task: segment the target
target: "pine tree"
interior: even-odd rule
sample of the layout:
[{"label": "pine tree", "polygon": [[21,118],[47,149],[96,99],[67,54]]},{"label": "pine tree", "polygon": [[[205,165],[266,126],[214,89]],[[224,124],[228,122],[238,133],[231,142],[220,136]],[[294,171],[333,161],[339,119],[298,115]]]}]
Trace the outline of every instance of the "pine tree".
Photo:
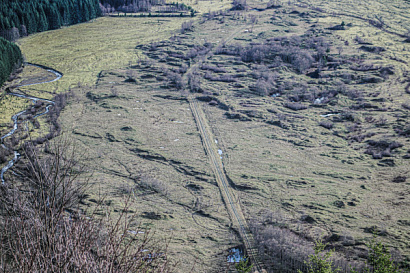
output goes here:
[{"label": "pine tree", "polygon": [[[315,254],[310,255],[309,258],[309,262],[306,262],[308,266],[308,273],[335,273],[340,271],[340,269],[339,268],[333,269],[333,263],[330,259],[334,252],[333,250],[327,252],[323,254],[324,250],[325,250],[326,244],[324,243],[320,240],[316,241],[315,240],[314,253]],[[302,271],[298,270],[298,273],[302,273]]]},{"label": "pine tree", "polygon": [[[369,249],[369,253],[364,273],[399,273],[401,272],[398,267],[393,261],[390,253],[386,246],[380,242],[376,242],[376,235],[374,235],[371,240],[368,244],[366,244]],[[352,273],[358,273],[358,271],[352,270]]]},{"label": "pine tree", "polygon": [[22,55],[20,50],[18,46],[0,37],[0,86],[6,81],[15,68],[20,66],[22,62]]},{"label": "pine tree", "polygon": [[239,263],[235,265],[235,267],[238,272],[239,273],[250,273],[252,271],[253,265],[249,263],[249,259],[247,258],[242,258],[239,262]]}]

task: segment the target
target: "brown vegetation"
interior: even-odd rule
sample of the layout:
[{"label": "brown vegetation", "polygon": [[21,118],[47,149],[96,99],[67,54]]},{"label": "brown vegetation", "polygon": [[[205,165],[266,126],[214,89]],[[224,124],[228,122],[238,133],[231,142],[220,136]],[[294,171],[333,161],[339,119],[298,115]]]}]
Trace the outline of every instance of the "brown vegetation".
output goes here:
[{"label": "brown vegetation", "polygon": [[[97,206],[90,212],[81,212],[79,205],[86,194],[88,181],[85,175],[86,168],[79,163],[80,158],[78,153],[67,139],[62,138],[46,144],[44,152],[28,142],[24,147],[24,159],[20,161],[14,169],[16,175],[11,176],[8,183],[1,186],[0,196],[1,204],[0,225],[1,235],[0,252],[1,256],[0,267],[6,272],[168,272],[170,268],[166,259],[166,243],[155,244],[147,231],[141,232],[135,221],[135,215],[128,215],[127,210],[132,203],[126,202],[123,211],[116,219],[101,205]],[[102,211],[104,216],[98,216]]]}]

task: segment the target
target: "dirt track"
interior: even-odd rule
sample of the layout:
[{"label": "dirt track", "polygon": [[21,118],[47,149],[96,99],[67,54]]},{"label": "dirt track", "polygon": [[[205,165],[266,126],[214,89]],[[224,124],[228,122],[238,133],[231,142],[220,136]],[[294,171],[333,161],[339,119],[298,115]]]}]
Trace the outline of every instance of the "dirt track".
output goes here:
[{"label": "dirt track", "polygon": [[[250,259],[255,268],[259,271],[261,270],[261,266],[258,257],[253,236],[250,231],[238,200],[232,188],[229,184],[224,169],[222,161],[215,143],[214,138],[208,125],[204,114],[194,95],[190,94],[188,97],[190,107],[202,139],[202,143],[211,163],[211,166],[223,199],[231,219],[233,226],[239,233],[243,241],[246,250],[246,254]],[[188,70],[184,75],[185,82],[188,74],[196,68],[200,67],[202,61],[208,58],[213,53],[212,49],[195,64],[190,66]],[[243,30],[243,26],[234,31],[222,42],[227,43],[231,41],[237,34]]]}]

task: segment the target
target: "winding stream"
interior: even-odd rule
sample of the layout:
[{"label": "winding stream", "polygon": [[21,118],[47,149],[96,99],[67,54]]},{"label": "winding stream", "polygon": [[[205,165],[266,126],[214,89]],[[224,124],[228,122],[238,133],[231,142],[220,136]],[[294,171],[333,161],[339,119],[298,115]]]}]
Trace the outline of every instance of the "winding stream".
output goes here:
[{"label": "winding stream", "polygon": [[[45,109],[45,111],[34,116],[33,118],[37,118],[48,113],[50,108],[54,105],[53,101],[41,98],[31,96],[22,94],[14,93],[11,92],[6,95],[10,95],[23,98],[30,100],[34,103],[40,101],[48,103]],[[40,65],[29,63],[25,64],[27,65],[34,66],[45,70],[54,74],[56,77],[52,80],[35,83],[26,84],[17,86],[18,87],[30,86],[34,85],[54,82],[60,80],[63,74],[53,69]],[[11,150],[4,144],[4,139],[13,135],[16,131],[19,125],[18,121],[18,117],[28,111],[24,110],[12,116],[11,118],[14,122],[13,129],[5,135],[0,138],[2,147],[7,150]],[[3,184],[5,183],[4,176],[5,172],[11,168],[18,159],[20,155],[17,151],[13,151],[14,153],[14,159],[10,160],[6,166],[2,168],[0,173],[1,183]]]}]

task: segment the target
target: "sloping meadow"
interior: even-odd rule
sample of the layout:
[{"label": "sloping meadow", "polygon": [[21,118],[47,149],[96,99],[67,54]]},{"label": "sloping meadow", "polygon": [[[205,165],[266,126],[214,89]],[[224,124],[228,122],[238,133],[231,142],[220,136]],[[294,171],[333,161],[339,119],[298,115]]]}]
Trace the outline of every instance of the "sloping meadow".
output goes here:
[{"label": "sloping meadow", "polygon": [[[66,77],[55,89],[71,86],[76,95],[62,113],[60,118],[63,128],[89,156],[83,160],[93,172],[92,192],[84,204],[92,206],[102,195],[114,212],[120,209],[124,197],[133,196],[142,226],[155,229],[157,238],[169,238],[169,256],[181,261],[180,272],[188,272],[195,263],[195,272],[207,272],[224,265],[227,250],[241,243],[236,233],[230,227],[230,220],[214,178],[186,97],[189,91],[200,101],[217,144],[227,174],[261,247],[261,257],[269,257],[264,238],[268,235],[298,237],[309,254],[312,239],[322,237],[348,259],[363,258],[366,252],[365,241],[375,232],[386,245],[398,250],[408,262],[409,233],[408,186],[410,149],[409,144],[409,44],[405,42],[406,4],[377,2],[348,4],[330,1],[283,3],[276,2],[269,5],[249,2],[250,9],[208,13],[192,23],[180,18],[171,25],[148,18],[144,29],[155,27],[158,31],[154,42],[142,35],[135,25],[128,33],[125,26],[135,18],[118,18],[125,21],[112,26],[119,30],[97,57],[86,54],[86,41],[78,49],[83,58],[65,59],[67,51],[55,45],[46,53],[57,56]],[[86,35],[113,22],[113,18],[101,18],[84,31],[85,25],[76,26],[70,30],[83,29],[81,39],[97,45],[106,34]],[[26,40],[22,45],[28,52],[39,51]],[[180,31],[173,32],[169,39],[164,38],[176,24],[182,24]],[[49,56],[34,55],[36,60],[48,59],[47,64],[51,66]],[[67,46],[78,38],[72,35],[66,37]],[[122,32],[126,32],[125,41],[119,46]],[[380,11],[380,18],[373,17],[375,11]],[[63,35],[63,29],[53,33]]]},{"label": "sloping meadow", "polygon": [[[221,151],[226,174],[232,179],[231,184],[240,194],[242,204],[250,219],[265,215],[266,211],[279,211],[287,215],[282,225],[305,238],[323,237],[349,259],[365,255],[364,243],[375,231],[389,247],[400,251],[406,261],[409,238],[408,213],[409,137],[408,49],[405,30],[389,16],[371,17],[360,8],[349,13],[349,9],[337,11],[331,2],[327,8],[301,3],[293,5],[284,5],[265,10],[259,8],[246,12],[237,11],[210,13],[189,31],[166,40],[136,47],[144,52],[149,64],[153,67],[152,76],[162,83],[161,87],[173,94],[192,92],[201,102]],[[388,11],[380,6],[381,13]],[[266,226],[270,221],[262,221]]]}]

